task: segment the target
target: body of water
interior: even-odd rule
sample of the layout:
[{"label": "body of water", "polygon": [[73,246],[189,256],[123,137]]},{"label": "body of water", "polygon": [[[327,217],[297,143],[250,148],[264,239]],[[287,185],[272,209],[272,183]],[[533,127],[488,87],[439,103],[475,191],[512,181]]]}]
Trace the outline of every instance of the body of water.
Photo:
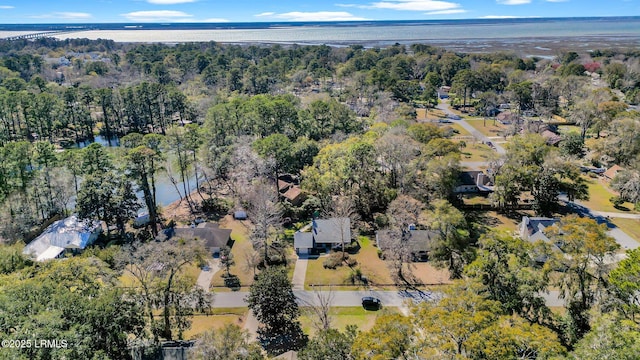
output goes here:
[{"label": "body of water", "polygon": [[[320,23],[250,23],[204,24],[92,24],[77,25],[56,36],[61,39],[73,38],[110,39],[120,42],[172,43],[189,42],[260,43],[348,45],[357,43],[374,46],[381,46],[396,43],[431,43],[435,45],[462,43],[479,46],[497,41],[517,44],[523,41],[535,41],[538,48],[547,48],[548,43],[560,39],[573,39],[585,42],[629,42],[640,43],[640,17],[626,17],[618,18],[605,17],[601,18],[575,18],[491,19],[427,21],[324,22]],[[12,30],[24,32],[27,25],[1,25],[0,30],[4,35]],[[49,30],[66,25],[42,25],[32,31]]]},{"label": "body of water", "polygon": [[[178,173],[174,177],[177,182],[178,191],[171,181],[170,178],[166,172],[161,172],[156,175],[156,201],[159,206],[165,207],[185,196],[183,183]],[[112,137],[110,144],[106,136],[98,135],[94,137],[94,142],[106,147],[120,147],[119,137]],[[195,175],[191,172],[188,177],[187,186],[189,193],[196,190],[196,186]],[[144,196],[142,191],[137,191],[136,195],[142,204],[144,204]],[[93,142],[89,141],[85,141],[77,144],[80,149],[88,146]],[[140,210],[145,211],[144,208]]]}]

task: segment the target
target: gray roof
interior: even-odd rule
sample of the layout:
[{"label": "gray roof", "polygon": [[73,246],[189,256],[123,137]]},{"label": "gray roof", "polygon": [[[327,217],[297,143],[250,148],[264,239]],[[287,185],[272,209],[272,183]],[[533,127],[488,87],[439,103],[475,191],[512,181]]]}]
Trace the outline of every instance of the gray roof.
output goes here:
[{"label": "gray roof", "polygon": [[160,233],[156,239],[162,241],[163,241],[173,238],[181,238],[186,240],[199,239],[205,241],[205,248],[221,248],[229,245],[230,237],[232,230],[230,229],[220,229],[217,224],[209,223],[202,223],[196,228],[187,227],[185,228],[172,228],[166,229]]},{"label": "gray roof", "polygon": [[[439,238],[440,236],[438,232],[429,230],[408,230],[404,241],[407,241],[412,253],[428,252]],[[402,235],[400,230],[381,230],[376,232],[376,242],[378,247],[382,250],[387,250],[402,240]]]},{"label": "gray roof", "polygon": [[100,221],[85,220],[81,220],[74,215],[67,218],[52,223],[42,234],[32,241],[24,248],[23,253],[31,256],[35,258],[39,261],[55,258],[65,249],[84,249],[93,243],[102,229]]},{"label": "gray roof", "polygon": [[310,232],[304,232],[298,231],[294,233],[294,248],[299,249],[310,249],[314,247],[313,238],[313,234]]},{"label": "gray roof", "polygon": [[347,216],[342,218],[318,219],[312,221],[312,230],[314,239],[316,243],[323,243],[340,244],[343,242],[351,242],[351,235],[350,220]]}]

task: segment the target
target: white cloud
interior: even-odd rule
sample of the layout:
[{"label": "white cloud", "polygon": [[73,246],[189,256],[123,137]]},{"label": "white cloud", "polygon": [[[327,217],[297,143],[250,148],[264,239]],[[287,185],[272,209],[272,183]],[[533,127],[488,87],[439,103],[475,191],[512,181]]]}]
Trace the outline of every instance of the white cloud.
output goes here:
[{"label": "white cloud", "polygon": [[497,0],[498,5],[499,4],[506,5],[520,5],[527,4],[531,3],[531,0]]},{"label": "white cloud", "polygon": [[92,15],[88,13],[74,12],[55,12],[53,13],[38,15],[31,16],[31,18],[50,19],[78,20],[86,20],[92,18]]},{"label": "white cloud", "polygon": [[131,21],[147,22],[164,21],[186,21],[191,19],[193,15],[185,13],[181,11],[165,10],[156,10],[154,11],[138,11],[122,14],[120,15]]},{"label": "white cloud", "polygon": [[0,5],[0,9],[12,9],[16,8],[14,6],[6,5]]},{"label": "white cloud", "polygon": [[438,11],[447,11],[461,8],[460,4],[452,2],[435,0],[388,0],[384,1],[374,2],[366,5],[346,4],[337,4],[337,6],[346,7],[355,7],[367,9],[383,9],[405,11],[423,11],[427,12]]},{"label": "white cloud", "polygon": [[452,10],[448,10],[434,11],[424,13],[427,15],[444,15],[451,14],[466,13],[467,11],[463,9],[450,9]]},{"label": "white cloud", "polygon": [[196,1],[197,0],[147,0],[147,2],[151,4],[162,5],[172,5],[177,4],[192,3]]},{"label": "white cloud", "polygon": [[355,16],[347,12],[317,11],[319,12],[292,12],[276,14],[277,13],[268,12],[255,15],[257,17],[266,17],[276,19],[291,21],[351,21],[370,20],[365,18]]}]

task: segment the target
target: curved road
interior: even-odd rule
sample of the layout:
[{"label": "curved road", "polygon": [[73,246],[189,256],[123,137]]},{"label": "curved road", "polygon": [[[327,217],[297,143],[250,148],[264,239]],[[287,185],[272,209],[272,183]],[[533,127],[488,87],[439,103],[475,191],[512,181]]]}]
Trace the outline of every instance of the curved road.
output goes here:
[{"label": "curved road", "polygon": [[[507,154],[505,150],[501,145],[497,144],[486,136],[477,130],[467,122],[463,119],[459,120],[454,120],[454,122],[459,124],[466,130],[472,134],[475,138],[484,143],[491,142],[493,143],[495,151],[501,155]],[[457,114],[453,113],[450,108],[448,102],[444,101],[440,101],[436,108],[443,111],[448,115],[457,116]]]}]

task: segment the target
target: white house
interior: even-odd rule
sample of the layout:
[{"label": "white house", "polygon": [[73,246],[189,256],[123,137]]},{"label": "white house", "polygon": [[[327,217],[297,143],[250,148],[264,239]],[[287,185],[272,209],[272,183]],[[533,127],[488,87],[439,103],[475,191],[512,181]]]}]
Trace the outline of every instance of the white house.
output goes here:
[{"label": "white house", "polygon": [[81,220],[74,215],[69,217],[55,222],[45,229],[43,233],[24,247],[23,253],[33,258],[37,261],[43,261],[60,257],[64,254],[65,250],[74,251],[83,250],[94,242],[102,231],[102,227],[100,221]]}]

